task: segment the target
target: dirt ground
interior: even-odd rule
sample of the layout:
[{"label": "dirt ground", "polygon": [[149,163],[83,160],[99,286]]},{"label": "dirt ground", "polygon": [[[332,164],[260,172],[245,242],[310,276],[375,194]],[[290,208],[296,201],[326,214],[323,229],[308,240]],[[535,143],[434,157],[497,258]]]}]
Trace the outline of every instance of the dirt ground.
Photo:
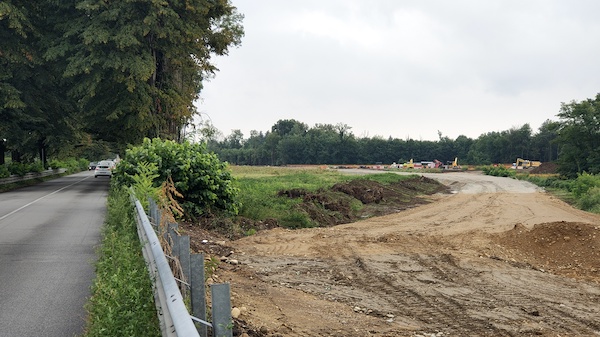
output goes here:
[{"label": "dirt ground", "polygon": [[[260,231],[254,235],[235,240],[213,239],[208,233],[196,232],[191,239],[199,251],[211,245],[214,253],[222,256],[222,262],[212,278],[214,282],[230,282],[232,291],[232,305],[241,311],[234,330],[235,336],[424,336],[600,336],[600,217],[575,209],[528,183],[508,178],[489,177],[474,173],[425,174],[443,183],[453,193],[435,193],[417,207],[399,207],[394,213],[328,227],[296,230],[277,228]],[[361,170],[343,170],[349,174],[363,174]],[[207,243],[201,243],[202,235],[207,236]]]}]

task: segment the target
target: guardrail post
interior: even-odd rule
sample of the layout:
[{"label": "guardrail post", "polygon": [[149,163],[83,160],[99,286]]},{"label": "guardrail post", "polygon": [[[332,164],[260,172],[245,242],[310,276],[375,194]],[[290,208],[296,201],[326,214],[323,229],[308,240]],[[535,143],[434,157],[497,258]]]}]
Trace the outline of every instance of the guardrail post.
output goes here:
[{"label": "guardrail post", "polygon": [[177,223],[169,223],[167,232],[165,233],[166,237],[166,242],[170,243],[173,257],[179,257],[179,247],[176,241],[178,237],[177,233],[178,225]]},{"label": "guardrail post", "polygon": [[151,197],[148,198],[149,206],[149,210],[148,211],[150,215],[151,221],[152,224],[156,231],[160,226],[161,216],[161,212],[156,203]]},{"label": "guardrail post", "polygon": [[227,283],[222,284],[211,284],[212,308],[212,313],[213,335],[216,337],[233,337],[233,323],[231,313],[230,285]]},{"label": "guardrail post", "polygon": [[[206,304],[205,281],[205,277],[204,254],[192,254],[190,257],[191,268],[190,283],[191,299],[192,315],[206,322]],[[207,326],[204,324],[196,323],[196,327],[200,337],[208,337]]]},{"label": "guardrail post", "polygon": [[[190,237],[187,235],[183,236],[180,236],[178,240],[179,252],[180,253],[179,260],[181,267],[184,281],[190,284]],[[181,289],[186,289],[185,285],[182,285]]]}]

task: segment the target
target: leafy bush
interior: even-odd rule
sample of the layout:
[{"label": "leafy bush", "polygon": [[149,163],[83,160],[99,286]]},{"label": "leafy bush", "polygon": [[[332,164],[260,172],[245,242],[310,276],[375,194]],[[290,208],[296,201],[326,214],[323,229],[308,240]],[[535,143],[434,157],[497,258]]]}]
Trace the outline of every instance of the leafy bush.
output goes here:
[{"label": "leafy bush", "polygon": [[578,207],[583,210],[595,213],[600,213],[600,187],[597,186],[587,190],[585,194],[581,196],[577,203]]},{"label": "leafy bush", "polygon": [[24,176],[28,172],[28,168],[26,164],[18,162],[10,162],[7,167],[10,173],[16,175],[20,176]]},{"label": "leafy bush", "polygon": [[38,173],[44,171],[44,168],[42,163],[40,162],[37,162],[29,164],[28,163],[27,168],[28,172],[34,172]]},{"label": "leafy bush", "polygon": [[113,173],[113,185],[132,186],[135,182],[134,177],[141,172],[141,163],[152,163],[156,165],[158,177],[153,181],[156,188],[171,177],[176,189],[184,196],[177,202],[185,209],[187,216],[196,217],[204,214],[222,211],[237,214],[239,206],[237,199],[238,190],[233,184],[233,178],[226,163],[220,161],[216,155],[207,151],[204,144],[178,143],[171,140],[152,139],[145,139],[142,145],[128,149]]},{"label": "leafy bush", "polygon": [[489,165],[491,166],[485,166],[481,167],[482,171],[487,175],[503,177],[515,177],[516,173],[514,169],[509,169],[503,166],[495,166]]},{"label": "leafy bush", "polygon": [[48,166],[53,169],[66,168],[66,164],[63,162],[57,159],[53,159],[48,161]]},{"label": "leafy bush", "polygon": [[9,177],[11,173],[6,165],[0,165],[0,178],[5,178]]},{"label": "leafy bush", "polygon": [[83,158],[79,159],[72,158],[68,158],[63,160],[53,159],[48,162],[48,166],[52,168],[52,169],[56,169],[63,168],[67,170],[67,172],[72,173],[83,171],[88,169],[89,161]]},{"label": "leafy bush", "polygon": [[583,173],[578,175],[577,179],[566,179],[562,176],[553,176],[549,177],[531,176],[532,175],[518,177],[531,182],[539,186],[549,188],[555,189],[563,200],[575,205],[579,208],[583,210],[596,213],[600,213],[600,175],[594,175]]},{"label": "leafy bush", "polygon": [[585,172],[578,175],[577,179],[573,182],[571,191],[576,198],[579,198],[583,196],[591,189],[595,187],[600,187],[600,175],[592,175]]}]

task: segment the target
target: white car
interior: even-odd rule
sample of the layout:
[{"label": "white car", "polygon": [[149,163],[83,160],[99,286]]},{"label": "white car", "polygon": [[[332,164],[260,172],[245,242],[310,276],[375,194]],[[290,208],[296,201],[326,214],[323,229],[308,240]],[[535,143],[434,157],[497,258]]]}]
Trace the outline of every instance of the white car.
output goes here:
[{"label": "white car", "polygon": [[96,178],[99,176],[105,176],[112,177],[112,171],[115,166],[114,162],[110,161],[102,161],[98,162],[95,169],[94,176]]}]

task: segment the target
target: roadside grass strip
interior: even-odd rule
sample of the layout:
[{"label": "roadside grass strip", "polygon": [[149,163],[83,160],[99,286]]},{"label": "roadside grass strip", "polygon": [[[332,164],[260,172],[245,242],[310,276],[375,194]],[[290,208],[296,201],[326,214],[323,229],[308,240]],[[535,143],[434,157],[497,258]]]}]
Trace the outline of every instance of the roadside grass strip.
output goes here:
[{"label": "roadside grass strip", "polygon": [[152,285],[142,253],[141,246],[137,234],[133,211],[129,199],[129,194],[124,190],[119,190],[112,188],[108,198],[108,214],[102,233],[102,243],[98,251],[99,258],[96,264],[96,277],[91,287],[92,295],[85,307],[88,312],[88,319],[84,336],[88,337],[97,336],[162,336],[157,317],[152,290]]}]

